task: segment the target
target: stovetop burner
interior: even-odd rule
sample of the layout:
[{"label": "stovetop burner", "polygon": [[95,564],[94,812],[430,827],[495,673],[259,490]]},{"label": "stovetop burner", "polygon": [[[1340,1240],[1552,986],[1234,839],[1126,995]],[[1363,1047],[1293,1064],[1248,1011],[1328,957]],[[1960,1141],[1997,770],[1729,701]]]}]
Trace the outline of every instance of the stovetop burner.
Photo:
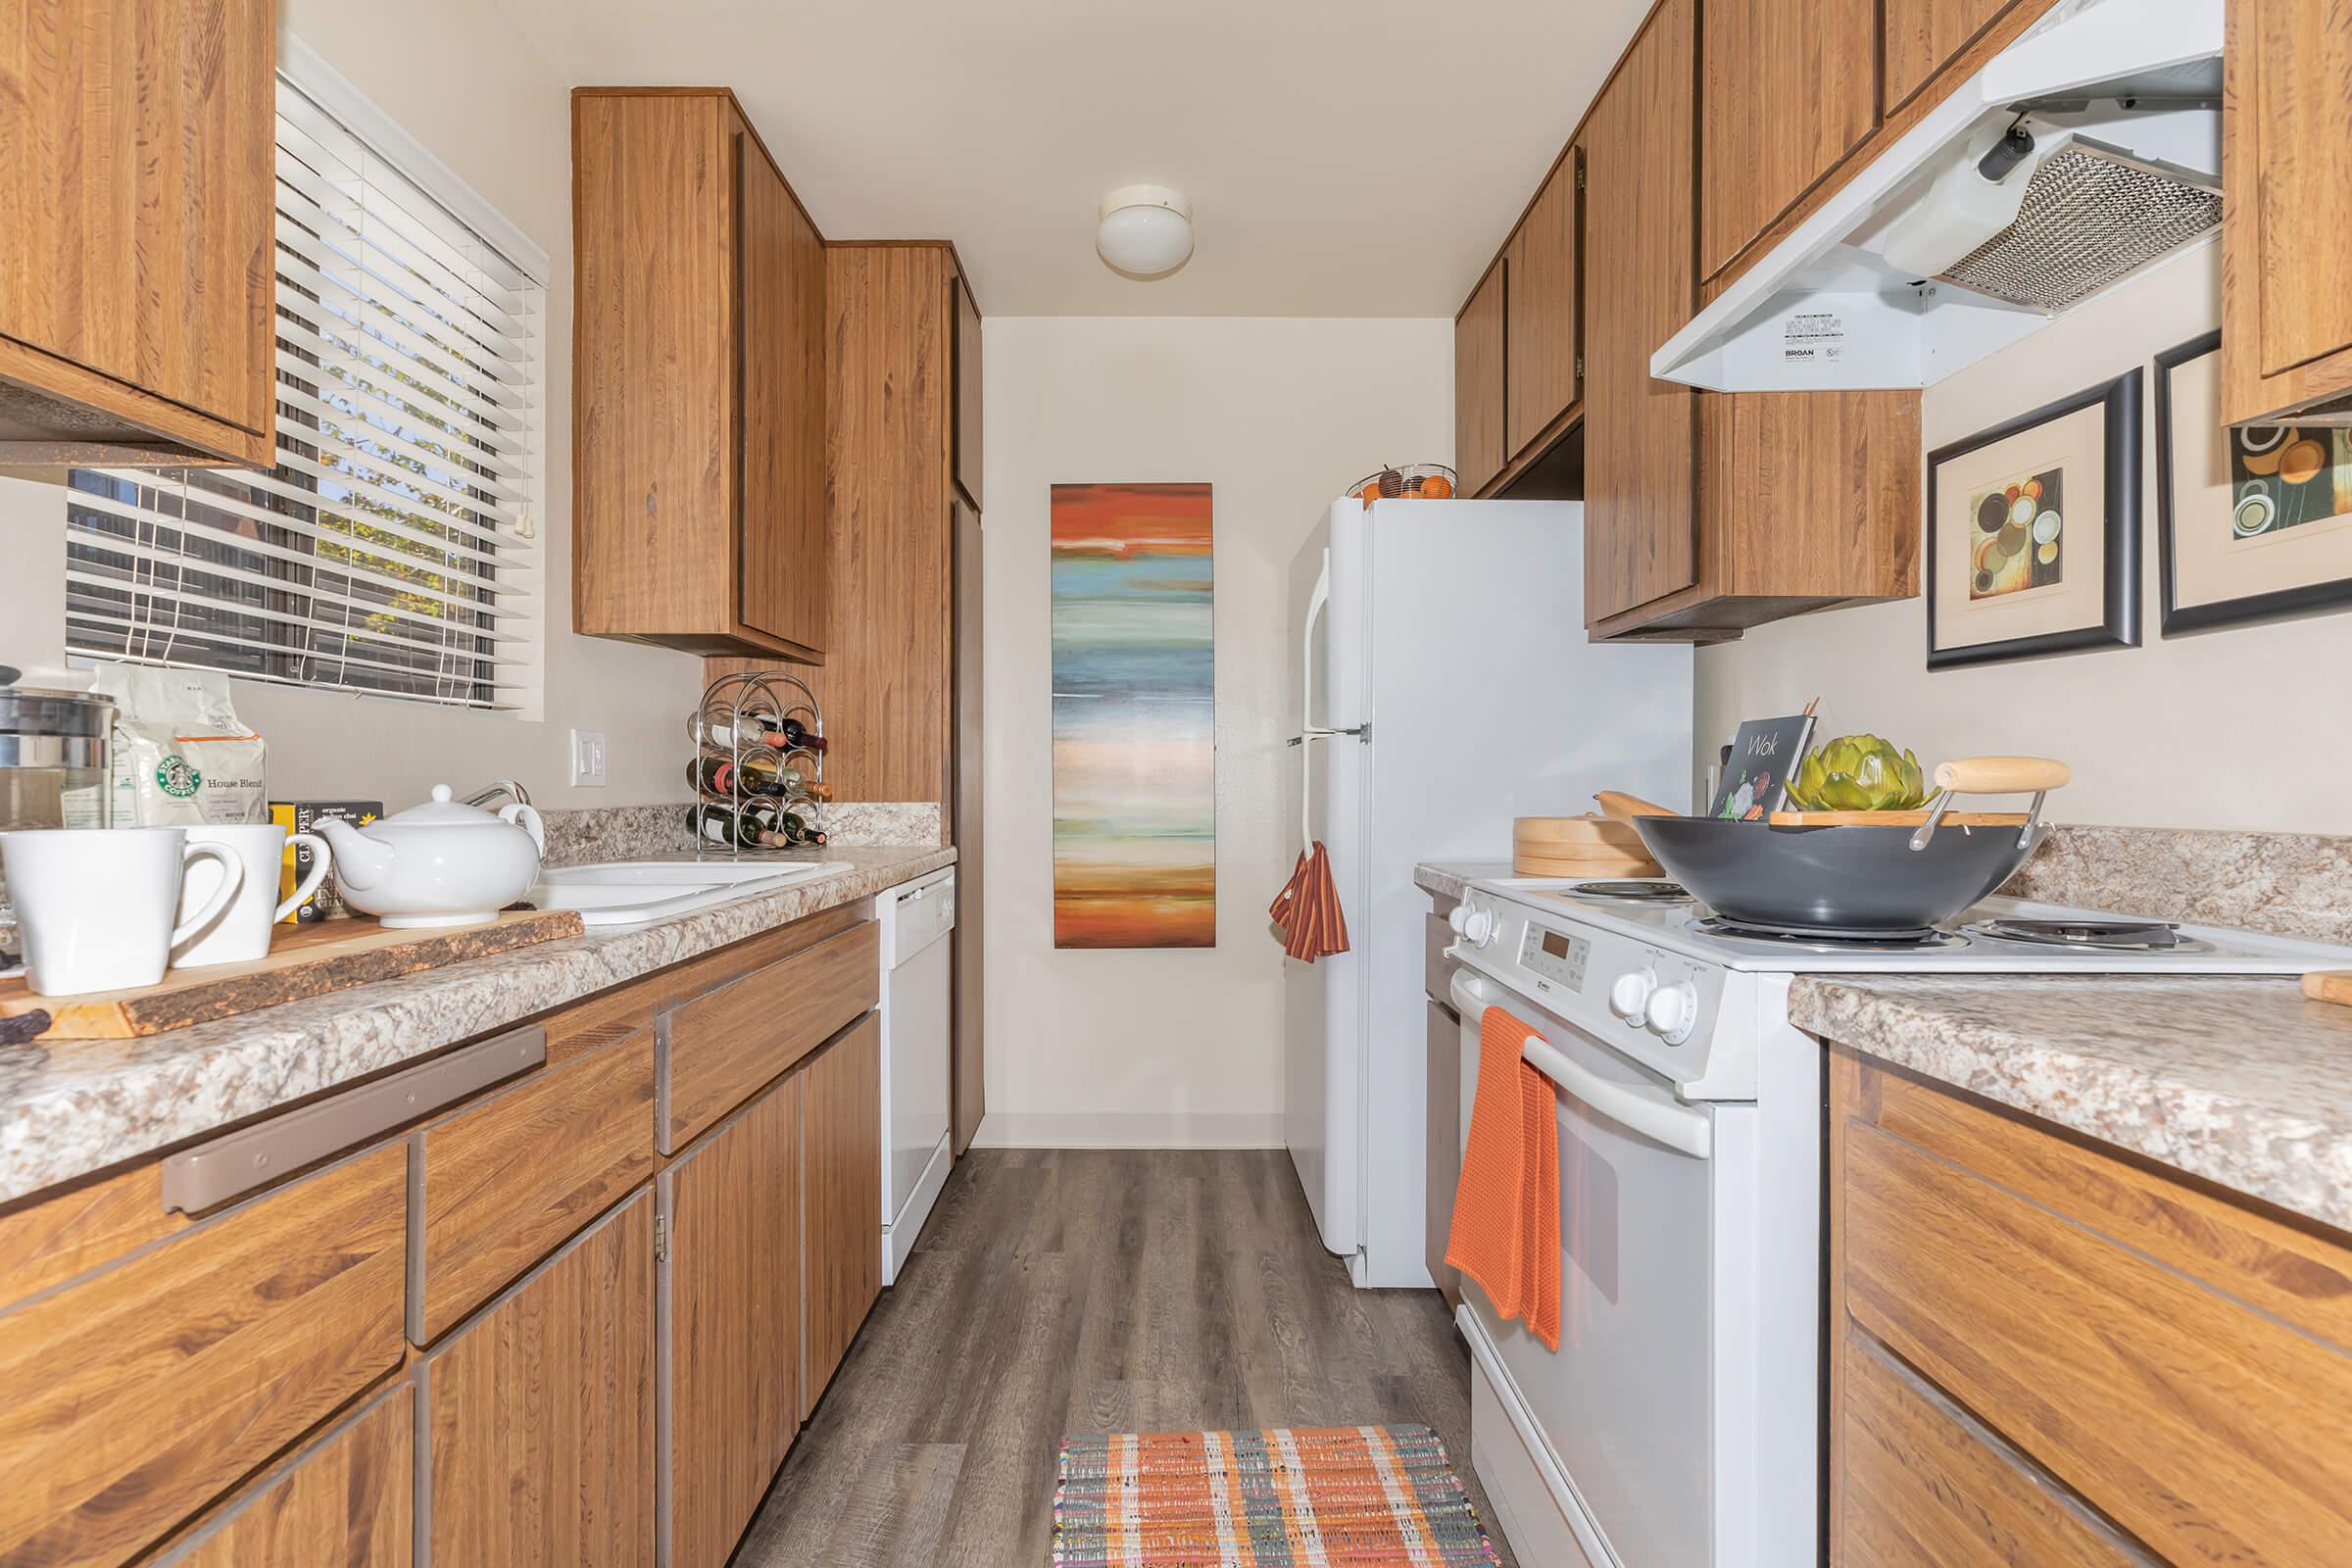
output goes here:
[{"label": "stovetop burner", "polygon": [[2002,941],[2035,946],[2114,952],[2156,953],[2202,951],[2206,945],[2180,935],[2176,925],[2163,922],[2079,918],[2055,919],[2002,917],[1973,923],[1964,929],[1979,935]]},{"label": "stovetop burner", "polygon": [[1890,930],[1784,926],[1742,921],[1716,915],[1691,920],[1690,928],[1709,936],[1773,944],[1821,952],[1925,952],[1969,946],[1969,939],[1960,933],[1936,927]]},{"label": "stovetop burner", "polygon": [[1641,904],[1659,904],[1689,902],[1690,896],[1679,883],[1661,880],[1596,880],[1577,883],[1564,890],[1567,895],[1583,899]]}]

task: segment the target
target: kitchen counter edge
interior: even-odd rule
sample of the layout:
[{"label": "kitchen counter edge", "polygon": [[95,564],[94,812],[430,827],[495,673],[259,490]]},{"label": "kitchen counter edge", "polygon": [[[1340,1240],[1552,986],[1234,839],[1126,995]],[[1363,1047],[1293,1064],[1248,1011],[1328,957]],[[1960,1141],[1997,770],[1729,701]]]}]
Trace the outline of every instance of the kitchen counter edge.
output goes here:
[{"label": "kitchen counter edge", "polygon": [[850,870],[628,929],[585,934],[140,1039],[0,1046],[0,1205],[169,1149],[845,904],[853,903],[956,862],[953,846],[858,846],[778,858],[845,862]]}]

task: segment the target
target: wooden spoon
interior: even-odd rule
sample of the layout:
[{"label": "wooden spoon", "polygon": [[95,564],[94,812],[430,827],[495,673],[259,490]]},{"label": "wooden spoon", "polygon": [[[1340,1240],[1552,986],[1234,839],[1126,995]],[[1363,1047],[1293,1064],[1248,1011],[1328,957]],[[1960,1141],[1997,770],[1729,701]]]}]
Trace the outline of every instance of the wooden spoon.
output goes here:
[{"label": "wooden spoon", "polygon": [[1671,816],[1681,814],[1646,800],[1622,792],[1605,790],[1596,793],[1594,799],[1605,815],[1612,819],[1630,826],[1641,816]]}]

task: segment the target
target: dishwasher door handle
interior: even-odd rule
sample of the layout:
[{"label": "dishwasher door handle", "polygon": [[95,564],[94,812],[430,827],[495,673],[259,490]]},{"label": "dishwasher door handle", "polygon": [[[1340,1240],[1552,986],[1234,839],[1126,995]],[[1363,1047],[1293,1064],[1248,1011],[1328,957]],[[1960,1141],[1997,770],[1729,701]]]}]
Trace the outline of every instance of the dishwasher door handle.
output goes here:
[{"label": "dishwasher door handle", "polygon": [[[1668,1148],[1703,1161],[1711,1157],[1712,1119],[1709,1114],[1667,1094],[1605,1078],[1590,1070],[1537,1033],[1524,1042],[1522,1057],[1571,1100]],[[1485,1007],[1497,1004],[1489,983],[1457,969],[1448,986],[1465,1021],[1483,1018]]]}]

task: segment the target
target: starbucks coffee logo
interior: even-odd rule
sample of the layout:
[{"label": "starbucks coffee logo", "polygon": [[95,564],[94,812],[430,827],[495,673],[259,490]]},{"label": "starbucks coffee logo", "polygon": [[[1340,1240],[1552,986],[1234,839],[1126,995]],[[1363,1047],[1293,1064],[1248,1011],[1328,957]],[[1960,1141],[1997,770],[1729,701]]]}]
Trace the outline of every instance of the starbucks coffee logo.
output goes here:
[{"label": "starbucks coffee logo", "polygon": [[194,796],[202,783],[201,773],[181,756],[173,755],[163,759],[156,771],[156,782],[163,792],[173,799],[184,800]]}]

